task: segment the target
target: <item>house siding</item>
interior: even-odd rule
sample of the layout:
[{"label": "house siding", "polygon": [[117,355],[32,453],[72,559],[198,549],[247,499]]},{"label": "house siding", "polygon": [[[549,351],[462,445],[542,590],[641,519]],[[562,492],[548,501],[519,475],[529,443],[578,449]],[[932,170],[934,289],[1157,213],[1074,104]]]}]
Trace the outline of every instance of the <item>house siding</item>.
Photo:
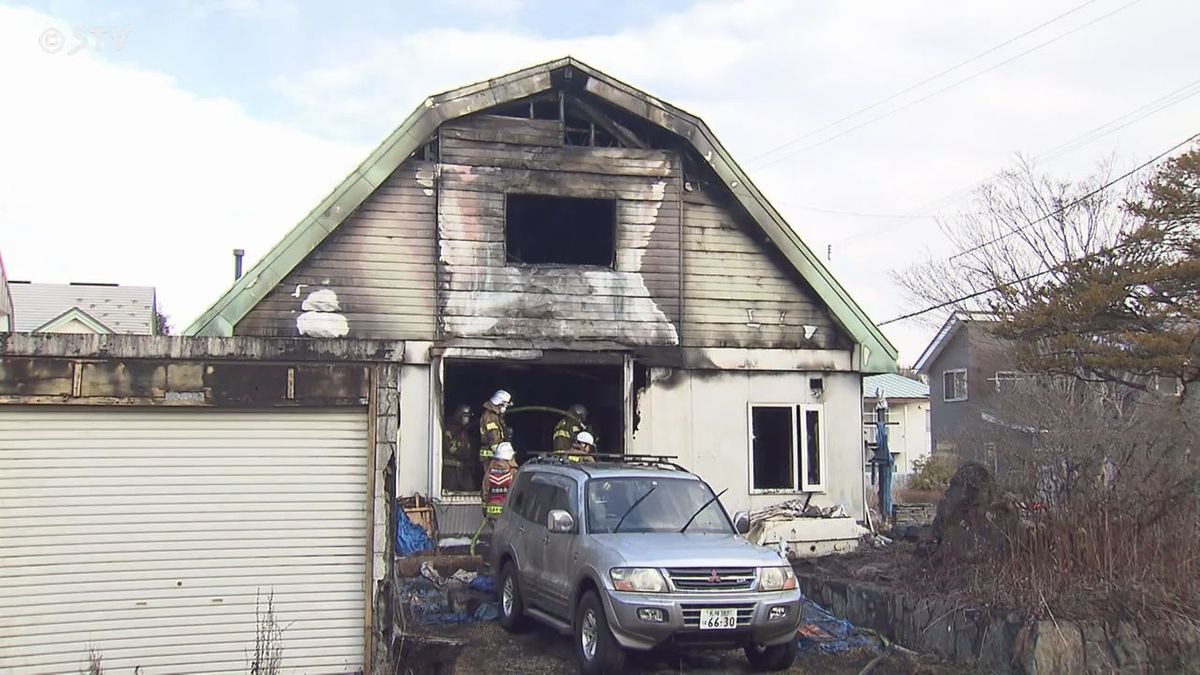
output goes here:
[{"label": "house siding", "polygon": [[[734,209],[723,205],[709,190],[698,188],[684,193],[683,202],[683,342],[686,346],[815,349],[849,347],[826,310],[763,238],[753,236],[759,229]],[[814,329],[810,338],[805,337],[805,325]]]},{"label": "house siding", "polygon": [[[934,361],[928,367],[932,424],[931,441],[933,449],[939,451],[950,451],[956,449],[958,442],[975,420],[979,419],[978,408],[975,400],[978,395],[977,373],[970,371],[971,352],[967,326],[959,328]],[[966,401],[945,402],[943,372],[957,369],[968,369],[967,386],[968,397]]]},{"label": "house siding", "polygon": [[435,243],[434,233],[436,205],[435,163],[413,158],[403,163],[338,229],[334,231],[237,324],[234,334],[289,337],[298,335],[296,320],[303,311],[300,305],[310,292],[326,287],[335,291],[349,326],[349,338],[431,339],[434,333]]},{"label": "house siding", "polygon": [[[447,338],[515,338],[565,344],[599,340],[634,346],[671,346],[679,344],[680,291],[679,212],[680,173],[676,154],[659,150],[562,146],[562,130],[558,120],[534,120],[482,115],[449,122],[439,131],[440,172],[438,210],[439,334]],[[505,250],[505,195],[511,193],[614,199],[616,203],[615,266],[508,265]]]}]

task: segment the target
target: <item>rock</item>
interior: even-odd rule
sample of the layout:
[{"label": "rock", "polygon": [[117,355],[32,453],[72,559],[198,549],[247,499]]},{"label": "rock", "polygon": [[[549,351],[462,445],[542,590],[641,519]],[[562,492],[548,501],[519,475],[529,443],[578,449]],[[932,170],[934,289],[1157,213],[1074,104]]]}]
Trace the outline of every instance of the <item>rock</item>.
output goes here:
[{"label": "rock", "polygon": [[1085,672],[1091,675],[1105,675],[1117,671],[1117,662],[1112,652],[1103,624],[1090,620],[1089,622],[1080,622],[1079,626],[1083,642],[1084,666]]},{"label": "rock", "polygon": [[977,562],[1004,550],[1011,538],[1020,528],[1020,512],[1018,499],[1010,493],[1001,494],[990,472],[978,462],[968,462],[961,467],[952,479],[943,499],[939,504],[932,528],[936,548],[931,559],[937,564]]},{"label": "rock", "polygon": [[1124,673],[1145,673],[1151,671],[1148,647],[1135,626],[1127,622],[1120,622],[1115,627],[1109,626],[1109,639],[1116,661],[1119,672]]},{"label": "rock", "polygon": [[1065,621],[1040,621],[1035,625],[1031,639],[1032,643],[1023,653],[1022,664],[1024,671],[1030,675],[1081,675],[1085,674],[1084,663],[1083,640],[1080,630],[1074,623]]}]

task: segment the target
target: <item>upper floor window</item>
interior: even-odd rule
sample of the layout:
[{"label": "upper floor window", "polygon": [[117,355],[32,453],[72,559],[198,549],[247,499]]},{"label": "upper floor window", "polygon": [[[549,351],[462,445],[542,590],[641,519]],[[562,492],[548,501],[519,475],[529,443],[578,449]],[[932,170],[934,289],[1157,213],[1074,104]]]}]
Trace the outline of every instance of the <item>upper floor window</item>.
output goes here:
[{"label": "upper floor window", "polygon": [[615,239],[616,203],[614,199],[565,197],[527,194],[507,194],[506,198],[505,219],[506,259],[508,263],[579,265],[613,267],[615,259]]},{"label": "upper floor window", "polygon": [[964,401],[968,399],[967,382],[967,371],[964,369],[951,370],[943,371],[943,400],[947,402]]}]

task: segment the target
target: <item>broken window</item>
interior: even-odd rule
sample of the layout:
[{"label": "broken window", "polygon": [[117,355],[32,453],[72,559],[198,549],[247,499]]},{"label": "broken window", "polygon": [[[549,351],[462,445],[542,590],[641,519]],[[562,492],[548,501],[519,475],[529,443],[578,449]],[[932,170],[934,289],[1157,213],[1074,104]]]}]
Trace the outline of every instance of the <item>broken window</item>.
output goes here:
[{"label": "broken window", "polygon": [[560,197],[546,195],[508,194],[506,198],[506,258],[509,263],[613,266],[615,257],[615,224],[616,204],[614,199]]},{"label": "broken window", "polygon": [[821,425],[821,411],[819,406],[803,405],[751,405],[751,489],[755,491],[824,491],[824,446]]},{"label": "broken window", "polygon": [[[479,422],[483,404],[498,388],[510,391],[516,406],[505,418],[518,459],[522,463],[536,454],[552,450],[554,428],[562,416],[554,410],[565,410],[575,403],[585,406],[588,412],[586,424],[595,439],[599,453],[624,453],[625,434],[624,419],[624,368],[616,364],[581,364],[447,359],[444,367],[442,408],[447,413],[443,425],[441,457],[443,495],[478,493],[482,477],[482,465],[478,462]],[[461,464],[453,461],[454,430],[447,428],[460,422],[453,419],[457,410],[465,406],[470,412],[463,444],[467,447]]]},{"label": "broken window", "polygon": [[948,370],[943,372],[943,400],[947,402],[963,401],[967,400],[967,371],[964,369],[956,369],[954,370]]}]

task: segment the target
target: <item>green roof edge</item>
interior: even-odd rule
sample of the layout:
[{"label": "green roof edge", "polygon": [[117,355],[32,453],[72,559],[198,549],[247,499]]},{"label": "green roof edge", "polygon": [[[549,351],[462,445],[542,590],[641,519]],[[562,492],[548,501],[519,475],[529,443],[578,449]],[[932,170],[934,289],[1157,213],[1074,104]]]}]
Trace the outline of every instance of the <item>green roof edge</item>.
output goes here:
[{"label": "green roof edge", "polygon": [[184,335],[231,335],[234,326],[341,223],[444,121],[551,89],[550,72],[568,64],[590,75],[586,90],[687,139],[711,166],[742,205],[833,313],[835,319],[858,344],[856,357],[864,373],[893,372],[897,368],[898,351],[755,185],[700,118],[661,101],[569,56],[436,95],[427,99],[344,180],[220,298],[185,330]]}]

